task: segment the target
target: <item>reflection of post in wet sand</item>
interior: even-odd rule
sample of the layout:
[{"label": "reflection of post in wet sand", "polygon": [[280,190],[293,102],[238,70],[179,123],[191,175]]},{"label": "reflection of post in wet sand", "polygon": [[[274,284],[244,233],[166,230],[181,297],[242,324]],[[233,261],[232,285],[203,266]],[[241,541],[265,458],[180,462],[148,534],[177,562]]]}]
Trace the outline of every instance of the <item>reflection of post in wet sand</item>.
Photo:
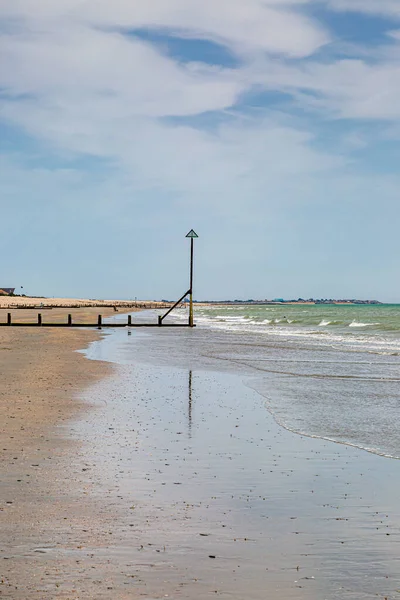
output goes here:
[{"label": "reflection of post in wet sand", "polygon": [[189,373],[188,388],[188,421],[189,433],[189,437],[191,437],[192,417],[192,372],[190,369]]}]

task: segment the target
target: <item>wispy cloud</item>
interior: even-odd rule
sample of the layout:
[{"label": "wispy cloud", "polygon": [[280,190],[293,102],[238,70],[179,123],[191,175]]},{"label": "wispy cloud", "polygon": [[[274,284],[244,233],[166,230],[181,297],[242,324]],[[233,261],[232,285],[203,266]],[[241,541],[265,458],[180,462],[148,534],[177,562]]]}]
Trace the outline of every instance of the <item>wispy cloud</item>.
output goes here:
[{"label": "wispy cloud", "polygon": [[304,3],[294,0],[273,1],[257,0],[248,0],[245,4],[239,0],[221,0],[217,3],[210,0],[172,0],[167,3],[162,0],[153,0],[153,2],[117,0],[111,3],[106,0],[90,1],[83,3],[78,0],[61,0],[57,3],[49,1],[41,2],[39,6],[33,1],[23,1],[5,0],[0,9],[0,14],[9,19],[16,19],[39,31],[48,28],[71,26],[79,24],[86,27],[134,29],[139,28],[167,29],[172,32],[179,33],[193,37],[203,37],[216,40],[231,47],[240,54],[250,51],[267,51],[283,53],[292,56],[303,56],[311,54],[314,50],[326,42],[328,38],[324,28],[295,9]]},{"label": "wispy cloud", "polygon": [[379,15],[386,15],[392,17],[400,18],[400,8],[398,0],[378,0],[380,1],[372,0],[325,0],[329,7],[333,10],[340,11],[355,12]]}]

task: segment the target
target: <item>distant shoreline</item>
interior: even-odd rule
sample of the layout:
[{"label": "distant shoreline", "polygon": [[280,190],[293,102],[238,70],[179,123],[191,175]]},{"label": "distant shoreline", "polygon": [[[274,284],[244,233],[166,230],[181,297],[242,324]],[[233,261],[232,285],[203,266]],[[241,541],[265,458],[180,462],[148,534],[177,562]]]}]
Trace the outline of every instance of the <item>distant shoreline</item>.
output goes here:
[{"label": "distant shoreline", "polygon": [[286,305],[294,306],[298,305],[303,306],[378,306],[383,306],[386,304],[378,301],[349,301],[343,300],[324,302],[326,301],[282,301],[281,302],[275,301],[201,301],[194,303],[197,305],[208,305],[231,306],[288,306]]}]

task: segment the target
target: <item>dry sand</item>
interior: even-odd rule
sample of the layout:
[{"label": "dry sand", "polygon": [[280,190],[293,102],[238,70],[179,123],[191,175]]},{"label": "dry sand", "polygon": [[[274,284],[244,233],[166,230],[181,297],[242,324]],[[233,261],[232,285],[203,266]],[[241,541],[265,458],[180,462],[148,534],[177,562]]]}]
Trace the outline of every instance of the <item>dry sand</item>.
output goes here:
[{"label": "dry sand", "polygon": [[21,311],[21,307],[39,307],[51,309],[53,307],[76,308],[80,309],[94,307],[102,308],[106,307],[115,306],[119,309],[141,308],[165,307],[168,303],[141,300],[137,301],[108,300],[86,299],[62,298],[21,297],[19,296],[0,296],[0,309],[17,308]]}]

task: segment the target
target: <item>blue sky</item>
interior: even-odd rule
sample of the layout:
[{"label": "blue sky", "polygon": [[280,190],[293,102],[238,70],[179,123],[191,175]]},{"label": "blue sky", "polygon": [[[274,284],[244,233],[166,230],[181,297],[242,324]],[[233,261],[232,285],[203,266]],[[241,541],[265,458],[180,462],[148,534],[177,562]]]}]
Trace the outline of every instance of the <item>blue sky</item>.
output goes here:
[{"label": "blue sky", "polygon": [[400,173],[400,0],[120,0],[42,0],[3,0],[0,6],[0,182],[2,225],[2,286],[24,286],[25,293],[55,296],[134,298],[178,298],[188,284],[188,243],[184,236],[193,226],[200,236],[196,243],[196,294],[197,298],[352,297],[400,301],[398,236]]}]

